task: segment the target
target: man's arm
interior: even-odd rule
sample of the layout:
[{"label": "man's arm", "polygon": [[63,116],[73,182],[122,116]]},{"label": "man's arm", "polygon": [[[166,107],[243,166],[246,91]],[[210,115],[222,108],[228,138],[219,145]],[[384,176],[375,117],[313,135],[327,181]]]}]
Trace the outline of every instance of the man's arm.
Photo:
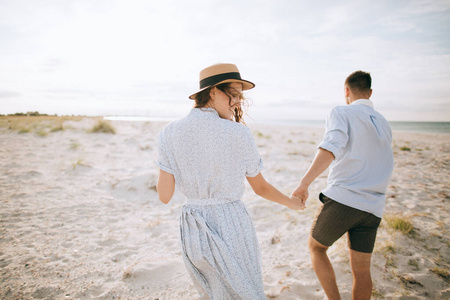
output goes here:
[{"label": "man's arm", "polygon": [[295,196],[301,199],[303,204],[305,204],[307,199],[309,195],[308,189],[311,183],[321,174],[328,168],[331,163],[335,158],[332,152],[321,148],[319,148],[313,161],[308,170],[301,180],[298,186],[293,193],[292,196]]},{"label": "man's arm", "polygon": [[175,189],[175,180],[173,175],[160,169],[159,174],[157,185],[157,190],[159,197],[160,201],[166,204],[170,201],[174,193]]}]

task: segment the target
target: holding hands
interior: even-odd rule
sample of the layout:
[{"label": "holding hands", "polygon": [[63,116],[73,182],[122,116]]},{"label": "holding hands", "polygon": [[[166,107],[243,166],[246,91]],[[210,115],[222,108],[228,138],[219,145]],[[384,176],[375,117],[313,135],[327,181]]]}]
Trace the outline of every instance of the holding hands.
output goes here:
[{"label": "holding hands", "polygon": [[288,205],[287,206],[288,208],[296,210],[303,210],[306,208],[305,204],[302,200],[302,199],[296,196],[292,195],[290,198],[290,201]]},{"label": "holding hands", "polygon": [[334,154],[325,149],[319,148],[317,152],[313,162],[308,170],[301,180],[299,184],[292,194],[290,199],[296,199],[301,202],[304,210],[305,204],[309,196],[308,188],[311,183],[321,174],[325,171],[334,159]]},{"label": "holding hands", "polygon": [[309,187],[301,182],[294,191],[291,196],[291,199],[295,198],[302,202],[302,206],[303,204],[303,209],[305,208],[306,202],[309,196],[308,188]]}]

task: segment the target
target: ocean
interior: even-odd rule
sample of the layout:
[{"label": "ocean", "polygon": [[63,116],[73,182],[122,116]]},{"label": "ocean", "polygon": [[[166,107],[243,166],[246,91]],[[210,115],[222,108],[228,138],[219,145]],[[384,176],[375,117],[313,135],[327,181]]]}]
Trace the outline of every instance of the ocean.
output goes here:
[{"label": "ocean", "polygon": [[[409,122],[401,121],[389,121],[390,124],[393,131],[419,132],[426,133],[435,133],[450,134],[450,122],[417,122],[407,121]],[[320,128],[324,128],[325,124],[325,121],[311,120],[274,120],[263,122],[268,124],[291,125]]]},{"label": "ocean", "polygon": [[433,133],[437,133],[450,134],[450,122],[409,122],[391,121],[390,123],[393,131],[401,131],[416,132]]},{"label": "ocean", "polygon": [[[450,134],[450,122],[424,122],[402,121],[389,121],[390,124],[393,131],[419,132],[424,133],[431,133]],[[260,123],[278,125],[290,125],[299,126],[320,128],[324,128],[325,124],[325,121],[315,120],[266,120],[263,122],[255,122],[249,119],[247,123],[250,125],[254,123]],[[132,121],[145,121],[162,122],[166,122],[174,120],[173,118],[147,117],[127,116],[111,116],[104,118],[109,120]]]}]

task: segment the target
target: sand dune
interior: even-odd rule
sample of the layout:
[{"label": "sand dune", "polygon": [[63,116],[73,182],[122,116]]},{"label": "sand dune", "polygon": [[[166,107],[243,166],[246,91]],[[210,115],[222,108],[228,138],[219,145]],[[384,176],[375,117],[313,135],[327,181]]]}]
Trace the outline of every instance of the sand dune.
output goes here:
[{"label": "sand dune", "polygon": [[[98,120],[91,118],[61,121],[63,130],[51,130],[54,120],[34,121],[32,126],[26,118],[21,121],[2,118],[0,132],[0,299],[196,299],[197,294],[185,269],[181,257],[178,220],[183,198],[177,191],[172,202],[166,205],[159,202],[155,188],[157,176],[156,162],[156,136],[166,123],[112,121],[116,134],[88,132]],[[449,274],[449,220],[448,207],[450,199],[450,140],[448,135],[395,132],[394,137],[395,170],[388,192],[386,216],[401,216],[412,224],[413,229],[405,234],[391,227],[386,220],[382,222],[373,259],[374,299],[448,299],[450,295]],[[317,195],[327,182],[325,173],[312,185],[306,211],[298,212],[273,204],[256,196],[248,186],[244,199],[257,231],[262,253],[264,286],[268,299],[326,299],[311,267],[306,241],[313,216],[318,204]],[[268,181],[286,193],[291,193],[315,154],[315,148],[322,138],[323,129],[288,126],[251,125],[252,130],[265,164],[264,175]],[[351,299],[351,276],[345,237],[328,250],[334,264],[343,299]],[[21,125],[29,128],[19,134]]]}]

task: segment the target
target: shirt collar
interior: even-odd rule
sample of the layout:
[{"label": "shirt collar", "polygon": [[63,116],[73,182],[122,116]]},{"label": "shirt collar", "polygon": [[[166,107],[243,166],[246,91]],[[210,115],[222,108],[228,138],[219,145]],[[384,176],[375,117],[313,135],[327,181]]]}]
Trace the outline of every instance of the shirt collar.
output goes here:
[{"label": "shirt collar", "polygon": [[360,104],[372,107],[373,109],[373,102],[371,100],[367,99],[359,99],[351,103],[351,105],[356,105]]}]

